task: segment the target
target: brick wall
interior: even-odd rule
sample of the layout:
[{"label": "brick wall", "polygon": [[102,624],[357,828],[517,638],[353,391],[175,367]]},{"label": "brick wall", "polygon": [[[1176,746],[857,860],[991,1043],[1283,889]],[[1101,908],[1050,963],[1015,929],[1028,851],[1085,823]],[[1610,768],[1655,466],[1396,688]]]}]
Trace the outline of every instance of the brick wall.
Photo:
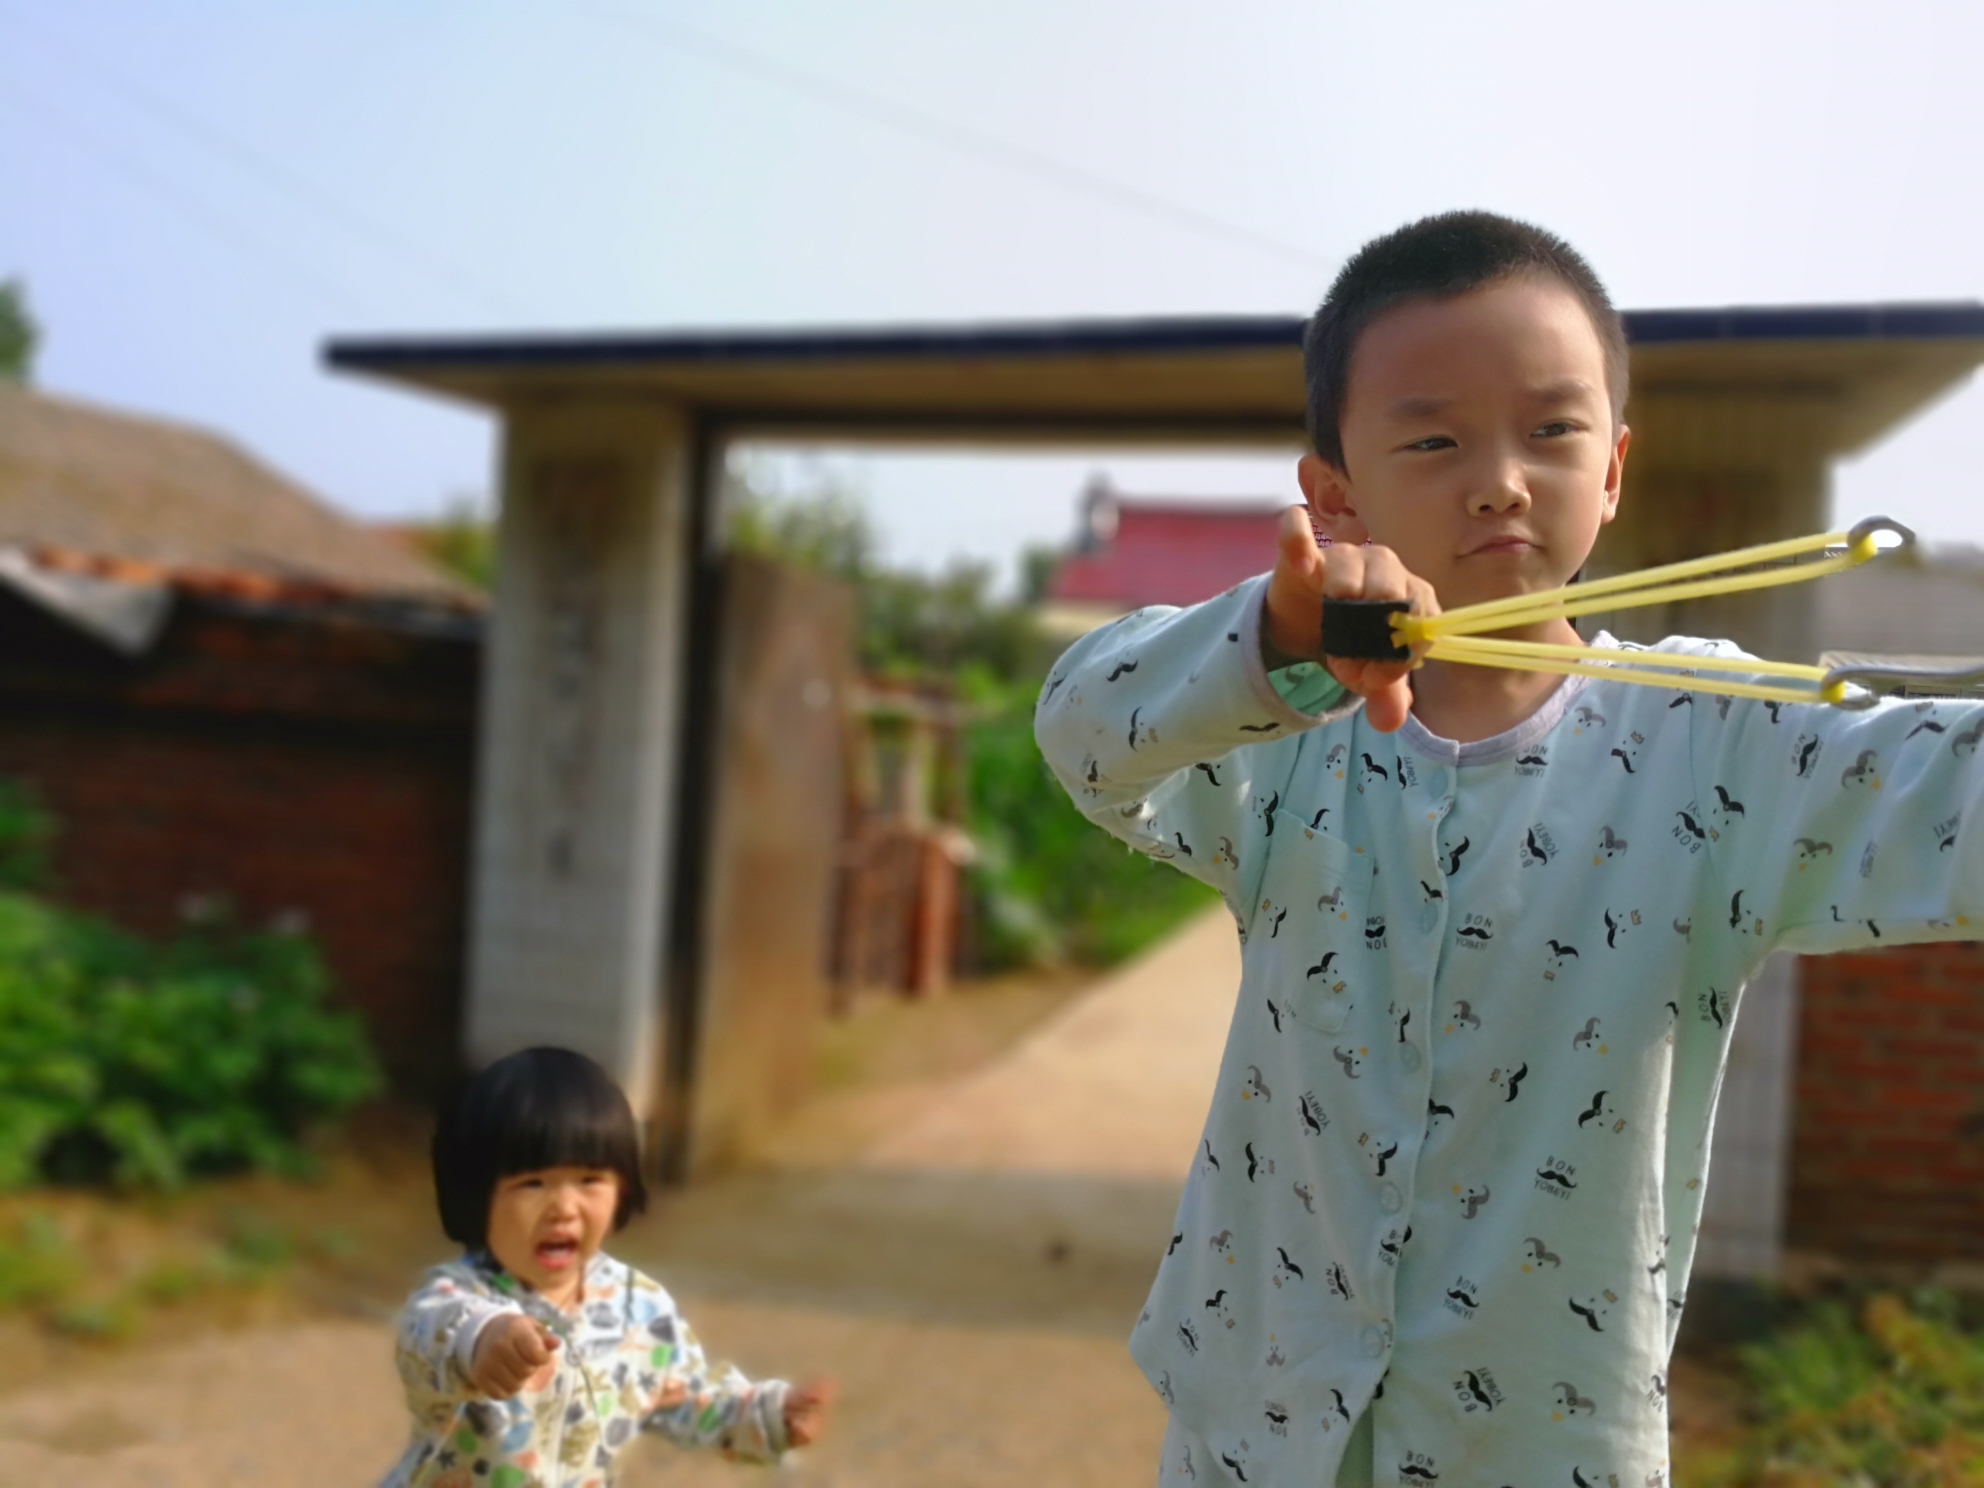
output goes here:
[{"label": "brick wall", "polygon": [[1957,943],[1809,959],[1802,964],[1802,1010],[1786,1244],[1798,1249],[1828,1252],[1851,1261],[1916,1263],[1984,1259],[1984,945]]},{"label": "brick wall", "polygon": [[60,898],[146,933],[168,932],[189,895],[226,894],[250,923],[301,910],[324,951],[341,1000],[361,1011],[396,1089],[411,1096],[430,1095],[454,1070],[462,986],[478,642],[472,622],[420,633],[353,616],[262,612],[186,600],[157,648],[138,662],[116,657],[13,600],[0,603],[0,775],[32,782],[63,825],[55,859]]}]

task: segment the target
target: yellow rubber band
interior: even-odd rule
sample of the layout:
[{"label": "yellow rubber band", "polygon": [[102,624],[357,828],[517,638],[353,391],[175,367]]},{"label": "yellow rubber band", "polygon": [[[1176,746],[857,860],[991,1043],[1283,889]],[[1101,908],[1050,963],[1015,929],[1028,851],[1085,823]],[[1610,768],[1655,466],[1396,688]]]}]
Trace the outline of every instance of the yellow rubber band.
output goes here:
[{"label": "yellow rubber band", "polygon": [[[1548,620],[1776,587],[1803,582],[1856,567],[1883,552],[1872,529],[1857,539],[1845,531],[1785,540],[1533,594],[1511,596],[1426,617],[1399,614],[1391,622],[1401,644],[1422,648],[1422,658],[1595,678],[1781,702],[1838,704],[1848,696],[1847,683],[1825,684],[1825,668],[1792,663],[1531,642],[1494,634]],[[1784,685],[1728,680],[1714,673],[1734,673],[1783,679]],[[1786,563],[1816,553],[1827,554],[1810,562]]]},{"label": "yellow rubber band", "polygon": [[[1512,628],[1539,620],[1662,603],[1801,582],[1854,567],[1882,551],[1871,532],[1855,542],[1847,532],[1836,532],[1751,547],[1724,554],[1465,607],[1431,617],[1403,617],[1398,629],[1412,641],[1443,634],[1462,634]],[[1829,549],[1845,549],[1828,557],[1787,567],[1762,568],[1758,566]]]},{"label": "yellow rubber band", "polygon": [[[1658,587],[1699,576],[1770,563],[1846,545],[1851,534],[1835,532],[1759,545],[1724,554],[1670,564],[1527,595],[1518,595],[1457,609],[1423,622],[1440,631],[1455,629],[1451,622],[1464,618],[1469,622],[1508,612],[1558,604],[1567,600]],[[1864,561],[1879,551],[1871,533],[1853,548],[1854,562]],[[1466,629],[1501,628],[1467,624]]]},{"label": "yellow rubber band", "polygon": [[[1568,660],[1495,653],[1478,653],[1442,658],[1438,642],[1428,654],[1430,659],[1449,659],[1476,665],[1591,677],[1604,680],[1789,703],[1835,702],[1834,691],[1844,695],[1843,684],[1827,690],[1814,685],[1802,687],[1740,682],[1716,677],[1682,678],[1650,672],[1638,672],[1616,662]],[[1619,654],[1599,651],[1596,656],[1615,656]]]},{"label": "yellow rubber band", "polygon": [[1822,681],[1828,672],[1820,666],[1752,659],[1527,642],[1493,637],[1437,637],[1427,655],[1441,659],[1467,660],[1480,653],[1557,659],[1604,660],[1614,664],[1686,672],[1697,671],[1771,675],[1812,682]]}]

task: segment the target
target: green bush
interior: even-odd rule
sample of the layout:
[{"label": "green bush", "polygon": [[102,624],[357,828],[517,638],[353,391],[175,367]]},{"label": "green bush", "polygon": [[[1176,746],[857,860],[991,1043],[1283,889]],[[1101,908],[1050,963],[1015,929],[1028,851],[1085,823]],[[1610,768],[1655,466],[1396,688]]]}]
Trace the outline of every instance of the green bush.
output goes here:
[{"label": "green bush", "polygon": [[296,1171],[306,1162],[302,1141],[312,1129],[376,1092],[383,1082],[356,1017],[327,1008],[328,977],[313,942],[299,933],[237,931],[224,916],[160,945],[126,934],[95,918],[61,909],[25,890],[38,876],[47,821],[15,791],[0,796],[0,959],[0,1189],[46,1180],[172,1187],[193,1175],[251,1168]]},{"label": "green bush", "polygon": [[31,792],[15,782],[0,779],[0,889],[24,889],[38,887],[47,879],[48,854],[54,835],[54,820],[43,810]]},{"label": "green bush", "polygon": [[1757,1418],[1751,1481],[1773,1488],[1817,1488],[1838,1483],[1872,1488],[1947,1488],[1984,1483],[1984,1337],[1960,1325],[1955,1300],[1946,1293],[1925,1290],[1910,1303],[1890,1293],[1872,1296],[1855,1313],[1840,1304],[1821,1305],[1804,1323],[1742,1353]]},{"label": "green bush", "polygon": [[1066,959],[1107,966],[1136,953],[1218,899],[1211,888],[1127,848],[1084,817],[1049,770],[1032,736],[1033,689],[1010,690],[983,698],[986,714],[972,727],[968,742],[967,827],[981,851],[969,880],[976,908],[980,961],[991,968]]}]

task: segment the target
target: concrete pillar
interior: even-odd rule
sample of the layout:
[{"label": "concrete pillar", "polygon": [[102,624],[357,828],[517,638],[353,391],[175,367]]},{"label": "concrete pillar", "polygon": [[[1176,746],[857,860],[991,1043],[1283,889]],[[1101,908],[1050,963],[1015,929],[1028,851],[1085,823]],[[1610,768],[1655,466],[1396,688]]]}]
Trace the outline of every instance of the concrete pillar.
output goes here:
[{"label": "concrete pillar", "polygon": [[[1831,503],[1826,423],[1841,416],[1837,395],[1823,386],[1762,390],[1667,386],[1636,394],[1626,413],[1634,432],[1620,516],[1603,536],[1588,571],[1597,578],[1821,531],[1829,524]],[[1695,1268],[1697,1278],[1757,1281],[1775,1276],[1780,1259],[1788,1175],[1792,1072],[1797,1038],[1795,958],[1783,953],[1773,956],[1745,991],[1722,1084]],[[1753,654],[1779,660],[1815,662],[1816,587],[1800,585],[1591,616],[1580,622],[1587,637],[1602,627],[1625,639],[1650,643],[1670,634],[1732,639]]]},{"label": "concrete pillar", "polygon": [[1787,952],[1773,953],[1742,994],[1720,1091],[1693,1274],[1702,1278],[1756,1282],[1773,1281],[1779,1274],[1784,1239],[1786,1202],[1789,1189],[1798,1020],[1799,958]]},{"label": "concrete pillar", "polygon": [[[1602,535],[1588,572],[1594,579],[1823,530],[1830,518],[1830,469],[1822,454],[1824,423],[1837,415],[1837,399],[1823,392],[1744,393],[1731,389],[1692,390],[1658,389],[1635,395],[1626,413],[1633,433],[1619,518]],[[1786,588],[1587,617],[1580,625],[1588,637],[1601,627],[1625,639],[1649,642],[1672,633],[1731,638],[1755,654],[1786,660],[1812,661],[1813,589],[1796,584]]]},{"label": "concrete pillar", "polygon": [[621,1081],[638,1113],[654,1114],[663,1049],[662,960],[674,827],[694,474],[693,429],[686,418],[662,405],[592,400],[511,410],[505,420],[496,597],[486,660],[474,847],[465,1053],[474,1066],[538,1042],[571,1046],[598,1060]]}]

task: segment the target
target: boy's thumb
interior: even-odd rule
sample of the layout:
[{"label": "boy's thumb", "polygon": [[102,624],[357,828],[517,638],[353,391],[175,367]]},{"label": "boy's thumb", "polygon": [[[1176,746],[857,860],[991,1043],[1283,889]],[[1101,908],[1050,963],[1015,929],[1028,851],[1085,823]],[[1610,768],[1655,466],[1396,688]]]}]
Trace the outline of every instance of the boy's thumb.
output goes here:
[{"label": "boy's thumb", "polygon": [[1298,571],[1305,571],[1320,558],[1320,550],[1308,508],[1301,505],[1291,505],[1283,511],[1277,538],[1278,551],[1283,562]]}]

